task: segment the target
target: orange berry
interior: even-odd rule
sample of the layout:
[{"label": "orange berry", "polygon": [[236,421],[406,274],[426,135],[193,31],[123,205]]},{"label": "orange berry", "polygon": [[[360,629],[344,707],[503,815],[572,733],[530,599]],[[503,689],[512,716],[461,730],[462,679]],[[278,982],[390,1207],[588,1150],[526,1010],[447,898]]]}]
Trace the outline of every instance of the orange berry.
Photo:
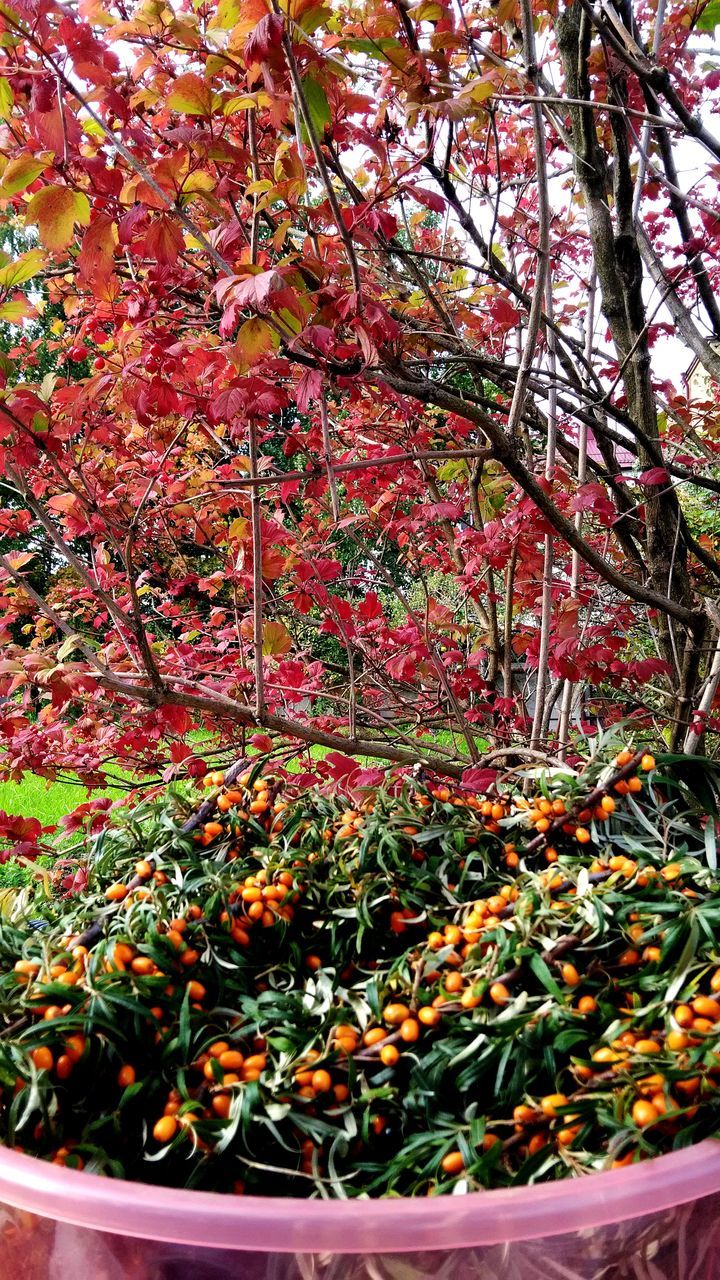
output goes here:
[{"label": "orange berry", "polygon": [[50,1049],[44,1045],[31,1051],[30,1055],[35,1066],[39,1070],[51,1070],[54,1064],[54,1058]]},{"label": "orange berry", "polygon": [[640,763],[640,768],[647,772],[654,769],[656,765],[655,759],[651,754],[647,753],[642,756]]},{"label": "orange berry", "polygon": [[421,1024],[431,1028],[438,1025],[441,1019],[441,1015],[438,1009],[433,1008],[429,1006],[425,1006],[418,1010],[417,1017]]},{"label": "orange berry", "polygon": [[66,1080],[70,1075],[74,1067],[74,1063],[69,1055],[65,1054],[58,1057],[56,1065],[56,1074],[59,1080]]},{"label": "orange berry", "polygon": [[601,807],[606,813],[611,814],[616,810],[616,802],[610,795],[606,795],[601,798],[600,805]]},{"label": "orange berry", "polygon": [[643,788],[643,784],[640,778],[633,776],[627,781],[628,792],[635,794],[641,792]]},{"label": "orange berry", "polygon": [[634,1046],[635,1052],[645,1055],[653,1055],[660,1052],[660,1047],[657,1042],[649,1038],[638,1039]]},{"label": "orange berry", "polygon": [[394,1067],[399,1060],[400,1053],[396,1046],[391,1044],[385,1044],[380,1051],[380,1059],[383,1064],[388,1067]]},{"label": "orange berry", "polygon": [[567,1096],[561,1093],[547,1095],[540,1100],[540,1107],[544,1115],[554,1118],[557,1114],[557,1108],[568,1105],[568,1100]]},{"label": "orange berry", "polygon": [[597,1009],[597,1001],[593,996],[585,995],[579,999],[577,1007],[579,1012],[584,1015],[594,1013]]},{"label": "orange berry", "polygon": [[691,1027],[694,1019],[693,1011],[688,1004],[680,1004],[675,1008],[673,1016],[678,1025],[682,1028]]},{"label": "orange berry", "polygon": [[650,1100],[643,1099],[639,1099],[633,1104],[631,1113],[633,1121],[638,1127],[645,1127],[653,1123],[659,1119],[659,1111]]},{"label": "orange berry", "polygon": [[578,826],[575,831],[575,837],[578,842],[582,844],[588,843],[591,839],[591,835],[588,829],[582,826]]},{"label": "orange berry", "polygon": [[363,1041],[366,1046],[370,1047],[386,1039],[387,1035],[385,1030],[379,1027],[374,1027],[366,1031],[363,1036]]},{"label": "orange berry", "polygon": [[511,997],[510,992],[506,985],[501,982],[495,982],[490,986],[489,993],[491,1000],[497,1005],[501,1006],[508,1003]]},{"label": "orange berry", "polygon": [[399,1025],[409,1017],[410,1013],[409,1007],[401,1003],[390,1003],[385,1008],[383,1012],[383,1020],[390,1025]]},{"label": "orange berry", "polygon": [[574,986],[578,985],[581,979],[578,971],[572,963],[568,962],[562,965],[562,977],[565,984],[569,986]]},{"label": "orange berry", "polygon": [[212,1057],[217,1057],[222,1068],[227,1071],[237,1071],[244,1065],[245,1061],[244,1055],[239,1051],[228,1048],[223,1049],[219,1054],[212,1054],[212,1047],[210,1051]]},{"label": "orange berry", "polygon": [[153,1136],[158,1143],[165,1144],[171,1141],[177,1133],[179,1128],[178,1122],[174,1115],[164,1115],[155,1124],[153,1130]]},{"label": "orange berry", "polygon": [[441,1167],[443,1172],[449,1176],[454,1177],[459,1175],[464,1171],[465,1165],[464,1159],[460,1151],[452,1151],[444,1156],[441,1161]]},{"label": "orange berry", "polygon": [[625,748],[619,752],[615,759],[615,763],[618,767],[622,767],[629,763],[633,757],[631,751]]},{"label": "orange berry", "polygon": [[66,1053],[74,1063],[80,1061],[84,1053],[87,1044],[86,1037],[80,1034],[75,1034],[66,1038],[65,1045],[65,1049]]},{"label": "orange berry", "polygon": [[405,1042],[410,1043],[417,1041],[420,1034],[420,1026],[418,1022],[414,1017],[404,1019],[399,1029],[401,1039]]},{"label": "orange berry", "polygon": [[135,1083],[136,1077],[136,1072],[134,1067],[130,1064],[124,1064],[118,1072],[117,1079],[117,1083],[121,1088],[125,1088]]},{"label": "orange berry", "polygon": [[332,1089],[332,1079],[330,1074],[327,1070],[319,1069],[313,1072],[311,1084],[313,1089],[317,1093],[325,1093]]},{"label": "orange berry", "polygon": [[189,997],[192,1002],[199,1002],[203,1000],[207,994],[206,989],[202,983],[192,980],[186,984],[186,990],[188,991]]},{"label": "orange berry", "polygon": [[153,867],[149,860],[145,859],[140,859],[135,865],[135,874],[142,879],[147,879],[153,874]]},{"label": "orange berry", "polygon": [[107,889],[105,896],[108,901],[118,902],[123,900],[127,896],[128,890],[126,885],[121,882],[116,882]]},{"label": "orange berry", "polygon": [[211,1102],[211,1106],[214,1113],[218,1118],[225,1119],[229,1117],[231,1106],[231,1095],[224,1093],[214,1094]]},{"label": "orange berry", "polygon": [[720,1021],[720,1003],[711,997],[699,996],[692,1000],[692,1006],[694,1013],[704,1018],[708,1018],[714,1023]]}]

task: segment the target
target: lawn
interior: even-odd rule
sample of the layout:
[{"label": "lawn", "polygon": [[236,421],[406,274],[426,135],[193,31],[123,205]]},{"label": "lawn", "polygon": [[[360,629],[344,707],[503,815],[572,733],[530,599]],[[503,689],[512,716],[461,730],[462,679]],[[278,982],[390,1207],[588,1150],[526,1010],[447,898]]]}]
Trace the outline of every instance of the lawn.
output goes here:
[{"label": "lawn", "polygon": [[[0,782],[0,810],[25,817],[36,817],[45,825],[55,824],[78,804],[89,798],[86,788],[78,782],[60,781],[49,783],[44,778],[27,773],[21,782]],[[93,791],[89,794],[93,797],[109,795],[115,797],[122,793],[118,788],[108,788]]]},{"label": "lawn", "polygon": [[[0,810],[25,817],[36,817],[45,825],[55,824],[78,804],[92,798],[107,796],[118,798],[122,795],[130,776],[117,769],[118,785],[93,790],[89,795],[84,785],[71,779],[48,783],[44,778],[27,773],[20,782],[0,782]],[[439,731],[423,740],[427,743],[435,742],[439,745],[453,746],[453,738],[449,732]],[[316,760],[327,753],[325,748],[314,746],[310,748],[310,756]],[[300,772],[306,763],[301,759],[290,762],[290,772]],[[480,751],[487,750],[488,742],[478,737],[477,744]],[[372,763],[369,759],[363,763]]]}]

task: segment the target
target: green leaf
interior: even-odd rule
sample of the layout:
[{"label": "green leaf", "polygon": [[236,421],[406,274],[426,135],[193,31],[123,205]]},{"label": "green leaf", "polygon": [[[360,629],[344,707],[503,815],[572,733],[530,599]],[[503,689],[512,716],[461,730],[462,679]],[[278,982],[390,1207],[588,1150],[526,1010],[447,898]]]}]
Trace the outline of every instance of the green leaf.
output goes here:
[{"label": "green leaf", "polygon": [[51,251],[59,252],[67,248],[73,238],[74,224],[88,225],[90,220],[90,205],[86,195],[65,186],[47,186],[38,191],[30,200],[27,211],[27,221],[38,225],[41,242]]},{"label": "green leaf", "polygon": [[6,78],[0,76],[0,119],[9,119],[11,115],[14,102],[13,93],[10,84]]},{"label": "green leaf", "polygon": [[[325,92],[319,82],[310,76],[306,76],[302,82],[305,104],[310,120],[312,128],[317,138],[321,139],[325,130],[331,123],[331,111]],[[303,128],[303,134],[307,131]]]},{"label": "green leaf", "polygon": [[696,23],[696,28],[700,30],[712,32],[720,22],[720,0],[710,0]]},{"label": "green leaf", "polygon": [[14,288],[28,281],[38,274],[45,261],[45,257],[41,250],[33,249],[21,255],[16,261],[0,268],[0,288]]}]

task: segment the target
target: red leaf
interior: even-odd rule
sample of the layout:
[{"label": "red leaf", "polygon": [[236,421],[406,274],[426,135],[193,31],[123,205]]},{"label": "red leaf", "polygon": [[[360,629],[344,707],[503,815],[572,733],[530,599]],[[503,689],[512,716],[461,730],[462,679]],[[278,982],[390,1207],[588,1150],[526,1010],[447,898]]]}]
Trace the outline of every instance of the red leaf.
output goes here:
[{"label": "red leaf", "polygon": [[665,468],[657,466],[644,471],[639,477],[639,483],[645,486],[663,486],[670,482],[670,476]]}]

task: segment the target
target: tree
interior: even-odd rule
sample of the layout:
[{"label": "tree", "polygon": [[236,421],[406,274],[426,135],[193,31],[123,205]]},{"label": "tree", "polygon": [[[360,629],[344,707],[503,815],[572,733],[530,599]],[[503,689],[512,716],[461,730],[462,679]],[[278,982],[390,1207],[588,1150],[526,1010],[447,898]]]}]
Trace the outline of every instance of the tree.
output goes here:
[{"label": "tree", "polygon": [[[678,377],[693,359],[720,381],[718,141],[709,124],[720,74],[711,38],[718,2],[665,4],[489,2],[258,0],[65,6],[33,0],[2,9],[0,206],[38,241],[0,270],[0,318],[33,276],[65,318],[54,326],[61,353],[85,376],[36,379],[22,329],[1,395],[0,450],[11,496],[0,516],[0,533],[25,549],[3,555],[2,735],[10,771],[72,769],[92,778],[113,758],[141,767],[200,768],[190,731],[203,729],[207,746],[318,744],[329,752],[321,768],[342,774],[359,755],[374,764],[426,762],[455,776],[478,765],[481,749],[566,752],[587,687],[613,692],[604,717],[633,713],[692,751],[711,728],[720,678],[719,555],[711,528],[720,487],[716,404],[695,402]],[[38,717],[14,697],[31,682],[44,692]],[[54,565],[43,592],[31,585],[32,556]],[[17,643],[17,622],[36,629],[30,646]],[[691,186],[683,173],[687,154],[698,168]],[[531,716],[524,695],[529,673],[535,686]]]}]

